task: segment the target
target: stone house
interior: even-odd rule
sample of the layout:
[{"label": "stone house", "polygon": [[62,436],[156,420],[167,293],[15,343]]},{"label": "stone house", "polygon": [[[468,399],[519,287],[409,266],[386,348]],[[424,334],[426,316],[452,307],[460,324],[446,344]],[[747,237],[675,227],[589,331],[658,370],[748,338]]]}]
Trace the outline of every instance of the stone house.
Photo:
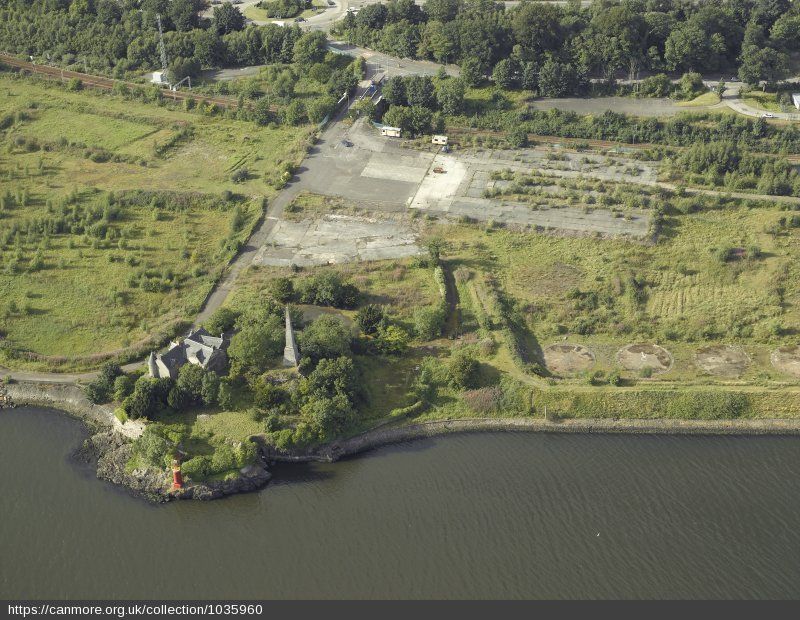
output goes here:
[{"label": "stone house", "polygon": [[[214,337],[202,327],[191,331],[181,342],[172,341],[166,353],[151,352],[147,360],[148,371],[151,378],[177,378],[180,367],[187,363],[198,365],[205,369],[220,373],[225,369],[228,359],[226,351],[230,340],[229,335],[224,334],[220,337]],[[287,367],[296,367],[299,362],[300,356],[293,330],[288,305],[285,310],[285,345],[283,359],[283,365]]]},{"label": "stone house", "polygon": [[227,363],[227,355],[226,351],[229,341],[228,337],[224,334],[220,337],[214,337],[203,328],[191,331],[180,343],[173,341],[165,353],[151,352],[147,362],[150,377],[157,378],[177,378],[180,367],[187,363],[195,364],[207,370],[218,372],[223,371]]}]

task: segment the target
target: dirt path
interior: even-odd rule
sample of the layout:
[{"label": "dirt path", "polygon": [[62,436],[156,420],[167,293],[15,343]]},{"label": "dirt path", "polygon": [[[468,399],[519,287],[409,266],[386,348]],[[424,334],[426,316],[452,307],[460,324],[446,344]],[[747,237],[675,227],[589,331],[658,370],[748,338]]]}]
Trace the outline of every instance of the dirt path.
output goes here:
[{"label": "dirt path", "polygon": [[461,334],[462,321],[459,300],[459,295],[452,270],[446,260],[441,263],[445,281],[445,300],[447,307],[447,320],[445,326],[445,336],[452,338],[458,338]]}]

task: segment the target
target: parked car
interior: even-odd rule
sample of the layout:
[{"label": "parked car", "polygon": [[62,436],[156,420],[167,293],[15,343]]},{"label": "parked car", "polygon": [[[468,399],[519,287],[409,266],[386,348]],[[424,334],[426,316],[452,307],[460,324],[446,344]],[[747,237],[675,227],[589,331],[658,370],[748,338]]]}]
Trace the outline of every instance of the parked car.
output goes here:
[{"label": "parked car", "polygon": [[766,112],[762,114],[763,119],[764,118],[774,118],[775,116],[774,114],[769,112]]}]

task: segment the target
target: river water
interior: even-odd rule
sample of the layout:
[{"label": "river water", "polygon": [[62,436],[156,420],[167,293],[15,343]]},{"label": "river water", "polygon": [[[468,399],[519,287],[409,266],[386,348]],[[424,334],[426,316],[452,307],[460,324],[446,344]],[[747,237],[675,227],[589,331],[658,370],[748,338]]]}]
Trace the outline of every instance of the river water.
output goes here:
[{"label": "river water", "polygon": [[19,409],[0,412],[0,598],[123,598],[534,597],[797,597],[800,593],[800,437],[677,437],[500,433],[456,435],[387,447],[337,464],[285,465],[274,468],[275,480],[263,491],[212,502],[178,502],[154,506],[94,477],[93,469],[70,458],[86,433],[79,422],[51,410]]}]

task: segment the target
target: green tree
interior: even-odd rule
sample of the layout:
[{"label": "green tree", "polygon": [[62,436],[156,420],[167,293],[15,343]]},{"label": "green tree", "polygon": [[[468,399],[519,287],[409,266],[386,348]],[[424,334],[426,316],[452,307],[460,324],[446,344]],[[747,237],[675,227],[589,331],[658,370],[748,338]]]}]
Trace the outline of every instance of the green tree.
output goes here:
[{"label": "green tree", "polygon": [[308,70],[311,66],[324,60],[327,49],[327,40],[324,32],[320,31],[305,32],[294,44],[293,51],[293,62],[297,63],[304,70]]},{"label": "green tree", "polygon": [[482,64],[479,59],[475,58],[467,57],[462,60],[460,68],[460,76],[468,86],[475,86],[481,82],[484,78],[484,69]]},{"label": "green tree", "polygon": [[442,305],[418,307],[414,312],[414,326],[417,337],[423,340],[430,340],[440,337],[446,320],[446,312]]},{"label": "green tree", "polygon": [[349,357],[342,356],[335,358],[327,358],[321,359],[315,368],[304,381],[300,388],[302,392],[315,398],[331,398],[337,395],[344,395],[350,402],[354,402],[360,395],[360,386],[358,373],[353,362]]},{"label": "green tree", "polygon": [[207,331],[213,335],[220,336],[224,333],[232,330],[239,314],[228,307],[223,307],[218,309],[204,322],[204,326]]},{"label": "green tree", "polygon": [[265,97],[258,100],[255,105],[252,113],[253,119],[258,125],[268,125],[276,120],[275,114],[268,99]]},{"label": "green tree", "polygon": [[356,315],[356,322],[363,333],[368,335],[376,333],[380,327],[386,323],[387,319],[385,312],[382,306],[375,304],[368,304],[359,309]]},{"label": "green tree", "polygon": [[539,73],[539,94],[546,97],[562,97],[569,94],[573,94],[577,85],[577,76],[574,67],[570,64],[557,61],[552,58],[548,58],[543,64]]},{"label": "green tree", "polygon": [[131,394],[134,388],[135,384],[134,378],[127,374],[123,374],[116,377],[114,381],[113,394],[115,401],[122,402],[125,398]]},{"label": "green tree", "polygon": [[437,104],[444,114],[449,115],[457,115],[463,113],[464,107],[465,85],[463,79],[453,78],[449,78],[439,82],[436,91]]},{"label": "green tree", "polygon": [[410,338],[405,329],[396,325],[382,325],[377,331],[375,343],[376,347],[381,353],[398,355],[402,353],[407,349]]},{"label": "green tree", "polygon": [[292,280],[287,277],[279,277],[272,280],[269,285],[269,293],[271,297],[282,304],[290,303],[294,296],[294,286]]},{"label": "green tree", "polygon": [[518,69],[515,62],[511,59],[507,58],[499,61],[495,66],[492,75],[492,80],[499,86],[508,89],[513,88],[517,82],[517,73]]},{"label": "green tree", "polygon": [[190,31],[198,26],[198,13],[201,8],[199,0],[171,0],[169,7],[169,15],[172,22],[178,31]]},{"label": "green tree", "polygon": [[242,327],[232,338],[228,350],[228,354],[232,363],[232,375],[251,370],[255,372],[260,372],[267,368],[272,360],[282,352],[284,345],[284,332],[283,325],[279,317],[273,315],[263,324],[249,324]]},{"label": "green tree", "polygon": [[759,48],[755,46],[748,46],[742,49],[741,58],[741,64],[738,71],[739,78],[744,82],[751,85],[756,85],[762,80],[770,82],[785,78],[788,74],[788,54],[769,47]]},{"label": "green tree", "polygon": [[348,355],[350,351],[351,333],[340,320],[333,316],[327,315],[322,315],[301,332],[299,339],[300,349],[302,356],[310,358],[314,363],[324,358],[334,358]]},{"label": "green tree", "polygon": [[201,398],[204,405],[211,406],[217,404],[218,400],[220,381],[219,377],[213,372],[206,372],[203,377],[201,389]]},{"label": "green tree", "polygon": [[452,386],[461,389],[472,389],[478,387],[480,369],[480,365],[477,359],[470,353],[464,350],[460,350],[453,355],[448,365],[448,379]]},{"label": "green tree", "polygon": [[305,105],[302,100],[292,100],[289,104],[283,111],[284,121],[286,124],[294,126],[301,125],[307,120]]},{"label": "green tree", "polygon": [[132,393],[123,401],[123,407],[128,416],[133,419],[146,418],[153,420],[167,405],[166,401],[173,382],[168,379],[156,379],[143,376],[137,380]]},{"label": "green tree", "polygon": [[314,99],[307,103],[307,112],[309,120],[313,123],[320,123],[334,111],[336,104],[336,99],[330,96],[323,97]]},{"label": "green tree", "polygon": [[245,23],[244,17],[239,9],[229,2],[225,2],[222,4],[214,7],[212,20],[213,26],[216,32],[221,35],[243,30]]},{"label": "green tree", "polygon": [[340,432],[353,418],[355,413],[352,405],[345,395],[338,394],[330,398],[317,398],[311,399],[301,408],[301,414],[315,427],[321,429],[324,433],[329,434]]}]

